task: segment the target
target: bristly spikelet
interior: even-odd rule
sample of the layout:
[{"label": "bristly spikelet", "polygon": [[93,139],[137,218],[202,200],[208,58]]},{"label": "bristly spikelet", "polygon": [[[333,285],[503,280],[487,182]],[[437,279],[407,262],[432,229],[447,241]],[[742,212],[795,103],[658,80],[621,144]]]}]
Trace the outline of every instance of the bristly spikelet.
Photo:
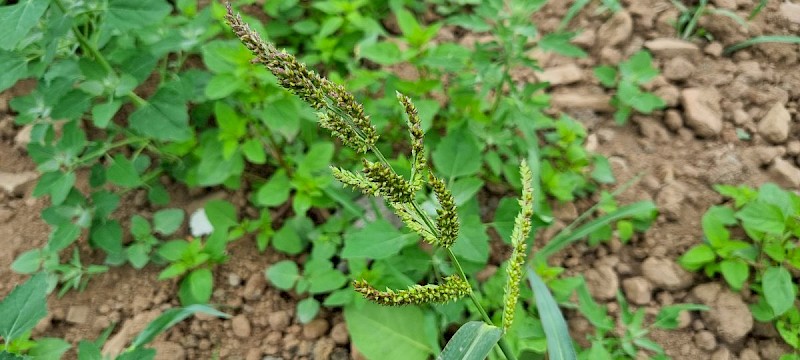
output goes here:
[{"label": "bristly spikelet", "polygon": [[513,323],[515,310],[520,291],[519,286],[522,276],[522,268],[526,260],[526,242],[531,230],[531,218],[533,215],[533,201],[532,174],[527,162],[523,160],[520,166],[520,171],[523,188],[522,194],[519,202],[521,209],[515,220],[515,226],[513,230],[511,239],[513,250],[507,266],[507,280],[504,297],[503,326],[503,331],[507,331]]},{"label": "bristly spikelet", "polygon": [[364,112],[363,105],[356,101],[354,96],[345,90],[343,86],[335,84],[311,70],[304,64],[299,62],[293,55],[278,50],[271,44],[266,42],[242,20],[239,14],[234,15],[229,2],[225,18],[235,34],[241,41],[256,57],[252,62],[262,64],[277,78],[281,86],[302,98],[308,104],[317,110],[322,126],[331,131],[346,145],[363,154],[375,144],[378,138],[377,132],[370,122],[369,118]]},{"label": "bristly spikelet", "polygon": [[435,246],[439,246],[440,242],[436,235],[431,232],[428,227],[424,225],[420,219],[410,210],[408,204],[395,203],[391,204],[395,213],[404,223],[408,228],[419,235],[426,242]]},{"label": "bristly spikelet", "polygon": [[422,188],[424,184],[424,173],[427,163],[424,150],[424,133],[421,126],[421,121],[417,110],[410,98],[396,91],[398,100],[403,106],[408,118],[408,126],[411,139],[412,149],[412,185],[418,190]]},{"label": "bristly spikelet", "polygon": [[392,290],[380,291],[371,286],[365,280],[358,280],[353,283],[356,291],[359,292],[367,299],[378,304],[388,306],[396,306],[426,304],[434,303],[441,304],[456,300],[472,293],[471,285],[458,275],[451,275],[444,279],[444,283],[437,285],[417,285],[411,286],[406,290]]},{"label": "bristly spikelet", "polygon": [[458,237],[460,226],[456,209],[455,201],[452,193],[441,179],[437,178],[431,174],[429,177],[429,181],[440,205],[440,209],[437,209],[438,216],[436,220],[436,224],[439,235],[439,245],[443,247],[448,248],[454,244]]},{"label": "bristly spikelet", "polygon": [[330,168],[334,178],[345,185],[361,191],[364,194],[370,196],[377,196],[378,192],[378,186],[374,183],[370,182],[363,174],[356,173],[336,167],[332,166]]},{"label": "bristly spikelet", "polygon": [[414,201],[415,195],[415,190],[407,180],[400,175],[396,173],[386,165],[382,163],[371,162],[367,160],[363,160],[364,164],[364,173],[367,179],[372,183],[376,184],[378,188],[378,193],[392,203],[410,203]]}]

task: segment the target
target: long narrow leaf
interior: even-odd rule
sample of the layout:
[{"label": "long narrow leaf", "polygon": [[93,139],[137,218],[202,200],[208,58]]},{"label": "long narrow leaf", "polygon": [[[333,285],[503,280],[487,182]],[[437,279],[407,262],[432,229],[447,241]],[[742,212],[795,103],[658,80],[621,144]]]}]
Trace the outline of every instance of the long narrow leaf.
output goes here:
[{"label": "long narrow leaf", "polygon": [[150,342],[157,336],[188,317],[196,313],[203,313],[223,318],[229,318],[230,316],[215,309],[209,306],[200,304],[196,304],[181,308],[170,309],[166,311],[150,323],[147,326],[133,341],[129,349],[130,352]]},{"label": "long narrow leaf", "polygon": [[800,44],[800,37],[796,36],[772,35],[765,36],[760,36],[749,39],[733,45],[725,49],[724,54],[729,55],[737,51],[748,47],[753,45],[765,43],[779,43]]},{"label": "long narrow leaf", "polygon": [[549,257],[576,241],[585,237],[596,231],[606,225],[618,220],[640,214],[651,212],[656,210],[655,204],[650,201],[642,201],[636,203],[624,206],[611,213],[604,215],[586,223],[573,231],[560,233],[551,240],[540,250],[536,254],[536,261],[544,261]]},{"label": "long narrow leaf", "polygon": [[550,291],[542,280],[530,266],[527,270],[529,282],[533,291],[537,307],[546,337],[549,360],[575,360],[577,357],[567,326],[562,313]]},{"label": "long narrow leaf", "polygon": [[437,358],[437,360],[484,360],[494,346],[502,336],[502,331],[497,327],[485,323],[481,321],[471,321],[461,326],[447,344],[443,352]]}]

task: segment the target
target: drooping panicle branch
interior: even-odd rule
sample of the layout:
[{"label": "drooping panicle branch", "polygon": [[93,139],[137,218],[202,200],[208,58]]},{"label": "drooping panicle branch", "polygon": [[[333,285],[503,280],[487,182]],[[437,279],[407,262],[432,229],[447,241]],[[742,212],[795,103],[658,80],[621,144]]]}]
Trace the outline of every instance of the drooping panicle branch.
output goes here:
[{"label": "drooping panicle branch", "polygon": [[458,237],[460,227],[454,197],[452,193],[446,186],[443,180],[436,177],[431,174],[429,177],[429,181],[440,205],[440,209],[437,210],[438,216],[436,220],[436,225],[439,235],[440,246],[448,248],[454,244]]},{"label": "drooping panicle branch", "polygon": [[376,289],[363,280],[358,280],[353,283],[355,290],[361,293],[366,299],[382,305],[395,306],[435,303],[441,304],[456,300],[470,294],[472,291],[470,284],[462,278],[456,275],[451,275],[444,279],[443,284],[433,285],[415,285],[411,286],[406,290],[392,290],[380,291]]},{"label": "drooping panicle branch", "polygon": [[377,132],[364,112],[363,105],[356,101],[354,96],[340,85],[332,83],[301,63],[291,54],[278,50],[270,43],[264,41],[258,33],[254,31],[244,22],[239,14],[234,15],[231,6],[228,2],[226,20],[235,34],[241,41],[256,57],[252,62],[262,64],[275,76],[282,87],[297,95],[316,110],[320,119],[320,125],[329,130],[346,145],[363,154],[374,145],[378,138]]},{"label": "drooping panicle branch", "polygon": [[424,133],[422,129],[420,117],[416,108],[409,97],[397,92],[396,95],[399,102],[403,105],[407,118],[408,125],[412,148],[412,177],[411,182],[414,187],[418,190],[422,188],[424,184],[424,175],[427,165],[427,161],[424,150]]},{"label": "drooping panicle branch", "polygon": [[531,219],[533,215],[533,201],[532,174],[527,162],[523,160],[520,167],[521,180],[523,185],[523,189],[519,204],[521,209],[515,220],[515,225],[511,235],[512,250],[512,254],[507,266],[507,280],[504,297],[503,326],[503,331],[507,331],[513,323],[516,306],[519,297],[520,287],[520,283],[522,276],[522,269],[525,263],[526,257],[527,246],[525,242],[529,235],[532,227]]}]

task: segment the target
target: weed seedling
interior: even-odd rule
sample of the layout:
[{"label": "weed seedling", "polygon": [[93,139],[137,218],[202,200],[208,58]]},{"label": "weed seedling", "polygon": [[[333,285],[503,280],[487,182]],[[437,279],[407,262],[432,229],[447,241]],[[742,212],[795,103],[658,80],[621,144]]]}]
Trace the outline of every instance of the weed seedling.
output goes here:
[{"label": "weed seedling", "polygon": [[649,114],[655,110],[664,108],[666,104],[663,99],[652,93],[642,90],[641,86],[653,80],[659,73],[652,63],[652,57],[648,51],[641,50],[619,65],[618,69],[608,66],[602,66],[595,68],[595,74],[603,86],[617,90],[612,99],[611,103],[616,109],[614,116],[617,123],[624,124],[631,115],[633,110],[646,114]]}]

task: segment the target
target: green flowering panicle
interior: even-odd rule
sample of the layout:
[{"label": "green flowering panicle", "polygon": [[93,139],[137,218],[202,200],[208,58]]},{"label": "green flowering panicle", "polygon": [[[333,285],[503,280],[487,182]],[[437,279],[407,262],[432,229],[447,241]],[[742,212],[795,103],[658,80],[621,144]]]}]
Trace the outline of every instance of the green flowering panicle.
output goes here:
[{"label": "green flowering panicle", "polygon": [[398,100],[403,106],[408,118],[408,123],[409,131],[412,143],[412,177],[411,184],[418,190],[422,188],[424,184],[424,179],[423,174],[426,168],[427,162],[425,155],[423,142],[424,138],[424,133],[421,126],[421,121],[417,110],[410,98],[396,91]]},{"label": "green flowering panicle", "polygon": [[353,283],[356,291],[360,293],[367,299],[378,304],[388,306],[416,305],[421,304],[437,303],[441,304],[456,300],[470,294],[472,291],[470,284],[458,275],[451,275],[444,279],[444,283],[437,285],[415,285],[411,286],[406,290],[392,290],[380,291],[376,289],[363,280],[358,280]]},{"label": "green flowering panicle", "polygon": [[460,224],[457,215],[455,201],[452,193],[441,179],[437,178],[431,174],[429,177],[429,181],[438,200],[441,208],[437,210],[438,216],[436,220],[436,225],[439,235],[439,245],[443,247],[448,248],[454,244],[458,237]]},{"label": "green flowering panicle", "polygon": [[367,179],[372,183],[376,184],[378,189],[378,193],[392,203],[410,203],[414,202],[415,194],[415,190],[411,184],[400,175],[395,172],[385,164],[373,162],[364,159],[364,173]]},{"label": "green flowering panicle", "polygon": [[522,268],[526,260],[526,242],[531,230],[531,218],[533,215],[533,201],[532,174],[527,162],[523,160],[520,167],[520,171],[523,188],[522,195],[519,201],[521,210],[515,219],[515,226],[513,230],[511,239],[513,250],[506,269],[508,278],[505,290],[504,300],[503,323],[503,330],[507,331],[512,324],[514,319],[514,314],[520,290],[519,286],[522,276]]},{"label": "green flowering panicle", "polygon": [[330,168],[334,178],[345,185],[361,191],[364,194],[370,196],[378,196],[378,185],[370,181],[362,174],[353,172],[332,166]]},{"label": "green flowering panicle", "polygon": [[409,229],[421,236],[424,241],[432,245],[437,246],[442,245],[436,234],[432,233],[431,231],[416,214],[413,210],[409,208],[408,204],[396,203],[390,203],[395,213],[404,223]]},{"label": "green flowering panicle", "polygon": [[297,95],[318,111],[321,126],[329,130],[346,145],[363,154],[374,146],[378,138],[377,132],[364,112],[363,105],[356,101],[354,96],[342,86],[331,82],[308,68],[305,64],[301,63],[292,55],[278,50],[271,44],[266,42],[242,20],[239,14],[234,15],[229,2],[225,18],[235,34],[242,42],[256,57],[252,62],[263,64],[277,79],[282,87]]}]

